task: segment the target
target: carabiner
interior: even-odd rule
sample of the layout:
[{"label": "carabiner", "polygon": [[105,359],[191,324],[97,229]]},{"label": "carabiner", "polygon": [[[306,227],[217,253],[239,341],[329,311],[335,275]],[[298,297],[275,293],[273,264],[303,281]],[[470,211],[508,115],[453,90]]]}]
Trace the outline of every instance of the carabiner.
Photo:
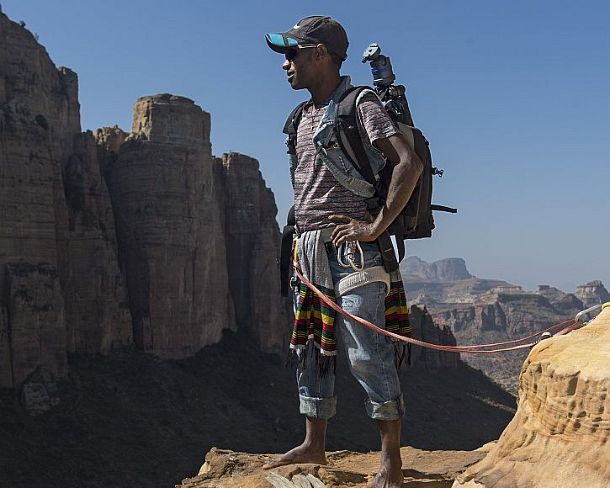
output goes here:
[{"label": "carabiner", "polygon": [[574,321],[582,323],[580,324],[584,324],[587,323],[583,321],[583,317],[592,315],[592,313],[597,311],[599,308],[599,310],[603,309],[604,305],[600,303],[600,304],[595,305],[584,310],[580,312],[576,315]]},{"label": "carabiner", "polygon": [[[348,241],[343,244],[337,249],[337,259],[340,265],[345,268],[351,267],[355,271],[362,271],[364,268],[364,255],[359,241]],[[355,258],[356,252],[360,253],[360,265],[357,264]],[[347,265],[344,261],[343,258],[344,254],[348,262]]]}]

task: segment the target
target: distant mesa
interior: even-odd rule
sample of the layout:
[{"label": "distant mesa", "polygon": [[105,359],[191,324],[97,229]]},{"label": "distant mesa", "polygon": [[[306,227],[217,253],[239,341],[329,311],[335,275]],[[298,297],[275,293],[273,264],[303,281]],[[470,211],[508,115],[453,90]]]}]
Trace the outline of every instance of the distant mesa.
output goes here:
[{"label": "distant mesa", "polygon": [[401,271],[404,276],[410,278],[415,278],[420,280],[439,281],[454,281],[467,279],[475,277],[468,272],[464,259],[460,258],[448,258],[429,263],[416,256],[412,256],[405,259],[401,266]]},{"label": "distant mesa", "polygon": [[588,307],[610,301],[610,294],[601,281],[596,280],[577,287],[575,293],[576,297],[582,301],[584,305]]}]

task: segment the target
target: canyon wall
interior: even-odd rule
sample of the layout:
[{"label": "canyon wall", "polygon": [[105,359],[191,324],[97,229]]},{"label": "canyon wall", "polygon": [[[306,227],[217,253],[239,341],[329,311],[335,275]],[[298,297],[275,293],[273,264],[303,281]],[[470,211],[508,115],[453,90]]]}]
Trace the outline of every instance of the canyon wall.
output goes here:
[{"label": "canyon wall", "polygon": [[[601,281],[594,281],[577,287],[575,293],[568,293],[548,285],[539,285],[536,291],[525,290],[520,286],[499,280],[476,278],[469,273],[462,259],[454,258],[428,263],[416,257],[410,257],[401,264],[409,303],[426,307],[439,329],[447,327],[460,345],[470,345],[511,341],[526,337],[574,317],[580,311],[587,307],[610,300],[608,293]],[[518,375],[528,350],[504,352],[500,354],[462,354],[460,358],[473,367],[482,371],[513,394],[517,393]]]},{"label": "canyon wall", "polygon": [[183,358],[219,341],[225,328],[250,334],[262,351],[277,352],[284,346],[290,322],[288,305],[280,298],[278,274],[279,233],[273,196],[261,177],[257,160],[233,153],[216,159],[211,153],[210,116],[189,99],[166,94],[143,97],[135,102],[132,130],[129,134],[116,127],[81,133],[77,74],[66,68],[56,68],[45,50],[28,30],[0,13],[0,387],[18,387],[39,369],[48,377],[61,377],[67,370],[67,353],[106,353],[129,346],[167,358]]}]

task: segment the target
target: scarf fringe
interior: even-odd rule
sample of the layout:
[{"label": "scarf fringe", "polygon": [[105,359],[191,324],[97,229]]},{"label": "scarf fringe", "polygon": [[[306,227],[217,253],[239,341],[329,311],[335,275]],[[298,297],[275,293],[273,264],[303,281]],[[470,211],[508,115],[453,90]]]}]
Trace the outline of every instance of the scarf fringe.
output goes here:
[{"label": "scarf fringe", "polygon": [[[411,343],[403,344],[405,343],[396,342],[394,345],[394,363],[398,371],[404,362],[408,367],[412,366],[412,359],[411,355],[412,351]],[[406,357],[406,362],[404,361]]]},{"label": "scarf fringe", "polygon": [[[335,354],[331,355],[321,353],[315,342],[311,339],[305,346],[295,347],[291,347],[288,352],[284,365],[287,368],[294,368],[296,365],[297,371],[303,372],[312,361],[315,366],[319,377],[323,377],[336,374],[336,361],[337,357]],[[313,352],[313,359],[309,360]]]}]

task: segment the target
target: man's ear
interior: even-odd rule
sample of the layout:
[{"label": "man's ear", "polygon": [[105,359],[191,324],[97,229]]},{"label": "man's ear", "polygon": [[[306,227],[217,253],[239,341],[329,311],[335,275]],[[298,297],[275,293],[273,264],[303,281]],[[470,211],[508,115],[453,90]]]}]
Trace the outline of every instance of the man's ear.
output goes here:
[{"label": "man's ear", "polygon": [[320,59],[321,60],[330,55],[325,45],[321,44],[317,44],[319,45],[316,48],[316,57]]}]

